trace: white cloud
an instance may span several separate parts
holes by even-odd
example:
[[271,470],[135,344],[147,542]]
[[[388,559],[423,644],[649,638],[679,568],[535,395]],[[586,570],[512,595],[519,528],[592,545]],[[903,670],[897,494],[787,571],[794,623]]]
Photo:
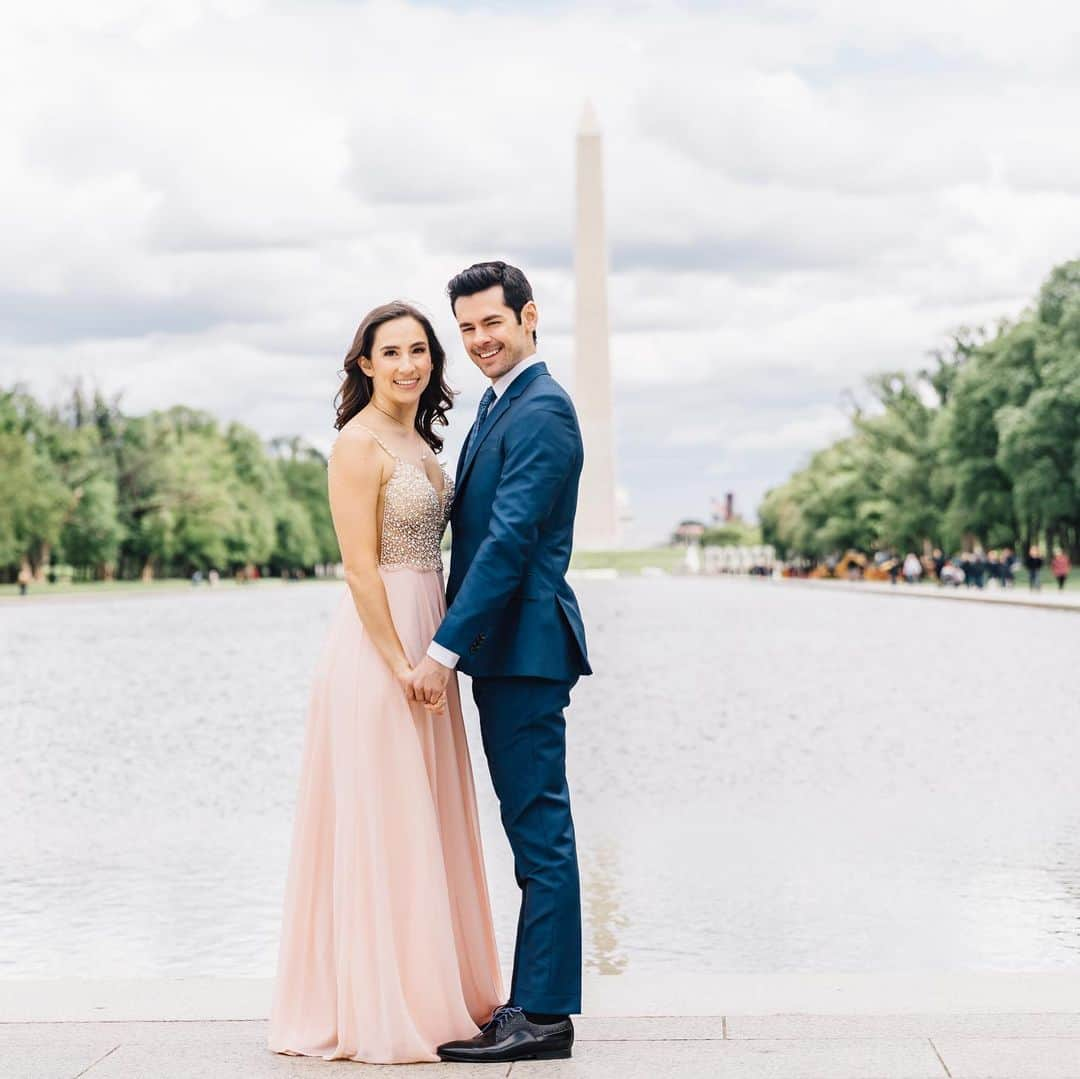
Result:
[[729,443],[729,449],[736,452],[744,452],[760,450],[810,450],[827,444],[837,438],[850,432],[851,425],[850,418],[838,409],[817,410],[809,416],[795,418],[777,427],[760,428],[739,434]]
[[393,295],[418,300],[431,310],[450,350],[463,413],[470,415],[481,385],[455,339],[442,292],[448,277],[466,263],[497,255],[522,262],[540,298],[542,351],[559,374],[571,383],[573,134],[584,98],[594,98],[605,132],[613,339],[622,470],[641,534],[664,535],[672,519],[702,511],[719,474],[738,486],[743,509],[817,443],[833,437],[840,393],[876,368],[917,366],[949,327],[1017,313],[1053,263],[1075,255],[1080,228],[1080,162],[1067,136],[1080,105],[1080,73],[1072,55],[1080,14],[1063,0],[971,5],[925,0],[887,8],[846,0],[723,6],[657,2],[522,7],[374,0],[356,3],[102,1],[93,5],[41,2],[8,14],[0,53],[4,245],[0,250],[0,385],[20,377],[47,394],[78,373],[126,393],[132,409],[184,401],[250,422],[268,436],[291,430],[326,439],[338,363],[363,312]]

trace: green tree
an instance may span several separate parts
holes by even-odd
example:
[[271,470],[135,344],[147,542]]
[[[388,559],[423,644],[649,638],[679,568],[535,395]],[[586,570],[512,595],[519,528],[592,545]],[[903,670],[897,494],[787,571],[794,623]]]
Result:
[[119,479],[126,531],[125,556],[137,564],[144,578],[168,571],[187,573],[196,568],[228,567],[232,551],[238,546],[233,540],[243,527],[239,520],[243,511],[236,501],[237,486],[232,456],[212,416],[183,407],[153,413],[127,424]]
[[25,560],[35,572],[47,561],[52,547],[57,543],[71,504],[70,494],[60,479],[52,462],[37,450],[29,435],[0,430],[0,474],[3,478],[0,494],[0,563],[10,570],[19,566]]
[[784,558],[797,554],[817,558],[850,548],[868,550],[879,542],[885,505],[880,495],[884,464],[874,453],[865,434],[857,432],[814,454],[805,468],[795,473],[785,485],[767,492],[759,514],[764,542],[773,544]]
[[60,539],[60,551],[64,560],[78,567],[92,568],[102,577],[109,577],[114,574],[123,532],[119,517],[116,480],[104,473],[96,473],[87,477],[74,491],[74,504],[64,524]]
[[1036,328],[1029,319],[1006,329],[985,345],[959,375],[950,401],[935,431],[942,479],[937,489],[946,504],[945,525],[950,537],[978,536],[991,545],[1010,542],[1018,533],[1018,521],[1014,511],[1011,478],[998,462],[998,430],[995,420],[998,411],[1008,406],[1022,403],[1039,384]]
[[290,499],[300,506],[310,523],[316,546],[315,557],[307,565],[337,563],[341,558],[330,512],[327,490],[327,460],[319,451],[298,437],[271,441],[270,448]]
[[785,483],[767,493],[759,510],[764,537],[784,553],[819,557],[851,546],[866,551],[880,544],[916,550],[926,540],[948,548],[976,540],[989,547],[1033,542],[1062,543],[1080,560],[1080,260],[1054,268],[1041,289],[1036,304],[1013,323],[1000,322],[992,334],[963,328],[915,375],[892,371],[870,378],[873,405],[855,410],[852,434],[817,453]]
[[287,497],[284,483],[256,432],[234,422],[225,432],[225,444],[231,466],[231,475],[226,479],[236,511],[226,537],[228,561],[234,565],[264,565],[271,560],[277,541],[277,523]]
[[48,452],[55,422],[24,389],[18,387],[0,393],[0,565],[10,577],[25,560],[36,573],[50,560],[52,549],[60,538],[64,522],[72,507],[73,500]]
[[11,578],[24,558],[37,568],[57,554],[83,572],[107,576],[150,576],[218,567],[225,570],[252,565],[289,569],[308,568],[340,559],[326,492],[326,458],[300,439],[279,439],[267,447],[251,429],[232,422],[223,431],[211,414],[182,406],[135,417],[124,415],[118,396],[110,399],[77,383],[60,407],[46,409],[20,387],[0,392],[0,572]]
[[873,478],[876,489],[862,509],[875,520],[876,542],[896,549],[920,550],[923,542],[934,537],[937,531],[942,509],[935,497],[933,480],[936,463],[936,456],[930,437],[936,413],[935,387],[924,379],[899,372],[891,372],[870,377],[869,384],[876,398],[875,415],[860,413],[855,418],[855,427],[865,442],[874,463]]
[[276,542],[274,556],[274,566],[291,570],[312,567],[319,561],[319,547],[311,520],[298,502],[288,499],[279,508],[276,523]]
[[762,544],[762,535],[760,527],[751,525],[739,520],[734,520],[726,523],[706,528],[701,541],[704,546],[755,546]]
[[1076,553],[1080,534],[1080,264],[1069,264],[1054,271],[1040,295],[1038,337],[1039,383],[1022,403],[1008,403],[995,413],[998,444],[996,463],[1011,479],[1015,517],[1025,524],[1028,537],[1045,530],[1048,547],[1058,541]]

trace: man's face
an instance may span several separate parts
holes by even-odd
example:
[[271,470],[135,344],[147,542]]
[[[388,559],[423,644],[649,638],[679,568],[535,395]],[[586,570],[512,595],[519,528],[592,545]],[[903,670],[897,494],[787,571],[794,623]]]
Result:
[[538,315],[535,303],[531,300],[522,308],[520,324],[511,308],[506,305],[502,285],[497,285],[480,292],[458,298],[454,306],[454,311],[466,350],[473,362],[488,378],[494,380],[511,369],[521,360],[536,352],[532,334],[536,327]]

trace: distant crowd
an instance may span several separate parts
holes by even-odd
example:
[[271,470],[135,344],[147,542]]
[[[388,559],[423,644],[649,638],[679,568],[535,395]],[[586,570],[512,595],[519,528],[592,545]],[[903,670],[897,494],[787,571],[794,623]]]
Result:
[[986,551],[980,546],[949,557],[936,547],[930,556],[921,557],[911,550],[902,558],[895,552],[878,552],[874,562],[888,574],[894,585],[901,579],[909,583],[916,583],[923,579],[933,579],[944,586],[985,588],[991,582],[1002,588],[1015,587],[1017,576],[1026,576],[1029,590],[1040,591],[1044,567],[1048,568],[1059,589],[1064,590],[1072,567],[1069,557],[1061,548],[1056,548],[1048,566],[1041,547],[1032,544],[1023,560],[1011,547]]

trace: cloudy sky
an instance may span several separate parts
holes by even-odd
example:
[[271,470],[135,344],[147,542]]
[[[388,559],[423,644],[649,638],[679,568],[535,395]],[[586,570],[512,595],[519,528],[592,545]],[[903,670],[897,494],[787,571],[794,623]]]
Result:
[[451,380],[461,391],[447,447],[452,462],[484,384],[463,353],[443,296],[446,279],[468,263],[497,256],[520,264],[532,279],[541,311],[541,354],[572,391],[574,135],[585,99],[593,99],[604,131],[619,475],[633,514],[630,539],[661,539],[680,517],[707,515],[711,498],[731,489],[748,517],[764,492],[845,427],[843,400],[874,369],[917,367],[950,328],[1018,314],[1054,263],[1080,254],[1080,158],[1074,133],[1080,112],[1079,15],[1072,2],[919,0],[884,6],[853,0],[670,3],[262,2],[255,0],[57,3],[40,0],[5,15],[0,40],[0,386],[20,381],[51,398],[81,375],[140,411],[182,402],[249,423],[267,437],[297,433],[328,447],[340,360],[364,311],[394,296],[414,299],[432,313],[451,355]]

